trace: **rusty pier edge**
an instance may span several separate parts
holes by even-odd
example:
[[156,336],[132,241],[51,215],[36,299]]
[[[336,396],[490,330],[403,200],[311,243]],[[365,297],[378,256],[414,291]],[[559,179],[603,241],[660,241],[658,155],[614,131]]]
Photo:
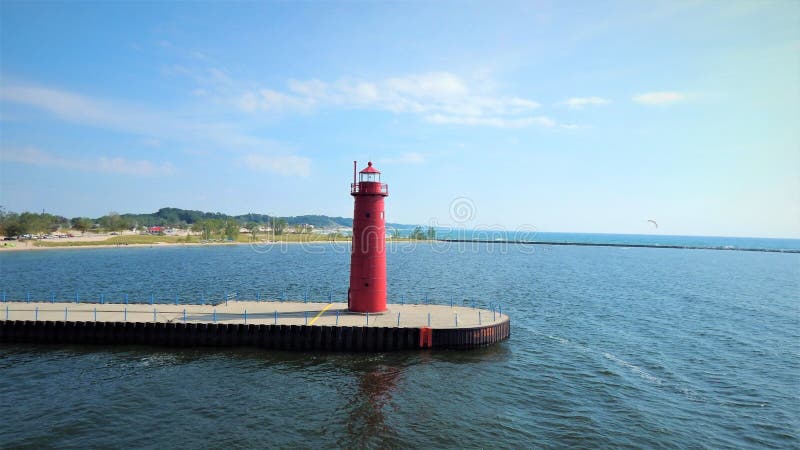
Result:
[[510,335],[510,318],[492,325],[464,328],[428,328],[347,326],[197,323],[63,321],[0,320],[0,343],[67,344],[136,345],[182,347],[254,347],[267,349],[295,351],[374,352],[421,349],[472,349],[484,347],[508,339]]

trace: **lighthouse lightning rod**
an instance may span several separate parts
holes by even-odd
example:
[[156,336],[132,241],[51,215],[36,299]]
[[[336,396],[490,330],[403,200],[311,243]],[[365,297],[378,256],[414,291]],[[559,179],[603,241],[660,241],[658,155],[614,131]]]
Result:
[[357,161],[354,161],[354,169],[353,174],[354,172],[353,179],[354,188],[357,181]]

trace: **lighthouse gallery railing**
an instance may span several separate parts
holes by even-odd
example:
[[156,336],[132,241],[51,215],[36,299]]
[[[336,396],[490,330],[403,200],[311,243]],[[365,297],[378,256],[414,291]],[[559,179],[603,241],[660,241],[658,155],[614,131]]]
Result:
[[[358,193],[363,193],[388,194],[388,184],[379,184],[380,187],[376,186],[379,183],[351,183],[351,194]],[[360,185],[364,184],[364,186]]]

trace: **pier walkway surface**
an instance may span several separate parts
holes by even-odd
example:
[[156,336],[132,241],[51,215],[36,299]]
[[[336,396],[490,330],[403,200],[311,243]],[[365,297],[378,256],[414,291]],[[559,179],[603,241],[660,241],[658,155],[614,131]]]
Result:
[[384,351],[417,348],[476,348],[502,341],[510,336],[510,318],[500,311],[470,307],[429,304],[389,304],[387,312],[366,314],[349,312],[345,302],[290,302],[230,301],[216,305],[178,304],[65,303],[51,302],[0,302],[0,342],[128,344],[187,346],[234,346],[239,345],[292,350]]
[[496,311],[462,306],[404,304],[389,304],[387,312],[366,314],[348,312],[346,303],[230,301],[226,304],[212,305],[136,304],[100,303],[0,302],[0,320],[114,322],[199,323],[303,325],[401,327],[462,328],[497,324],[508,317]]

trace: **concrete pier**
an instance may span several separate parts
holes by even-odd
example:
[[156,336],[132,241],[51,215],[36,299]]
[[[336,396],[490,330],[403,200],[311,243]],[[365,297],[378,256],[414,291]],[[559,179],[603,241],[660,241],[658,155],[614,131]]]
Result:
[[433,305],[389,304],[386,312],[379,314],[348,313],[346,303],[230,301],[226,304],[210,305],[151,304],[16,302],[0,302],[0,342],[126,344],[189,346],[247,346],[291,350],[364,351],[383,351],[425,348],[477,348],[507,339],[510,334],[510,317],[497,311],[459,306]]

